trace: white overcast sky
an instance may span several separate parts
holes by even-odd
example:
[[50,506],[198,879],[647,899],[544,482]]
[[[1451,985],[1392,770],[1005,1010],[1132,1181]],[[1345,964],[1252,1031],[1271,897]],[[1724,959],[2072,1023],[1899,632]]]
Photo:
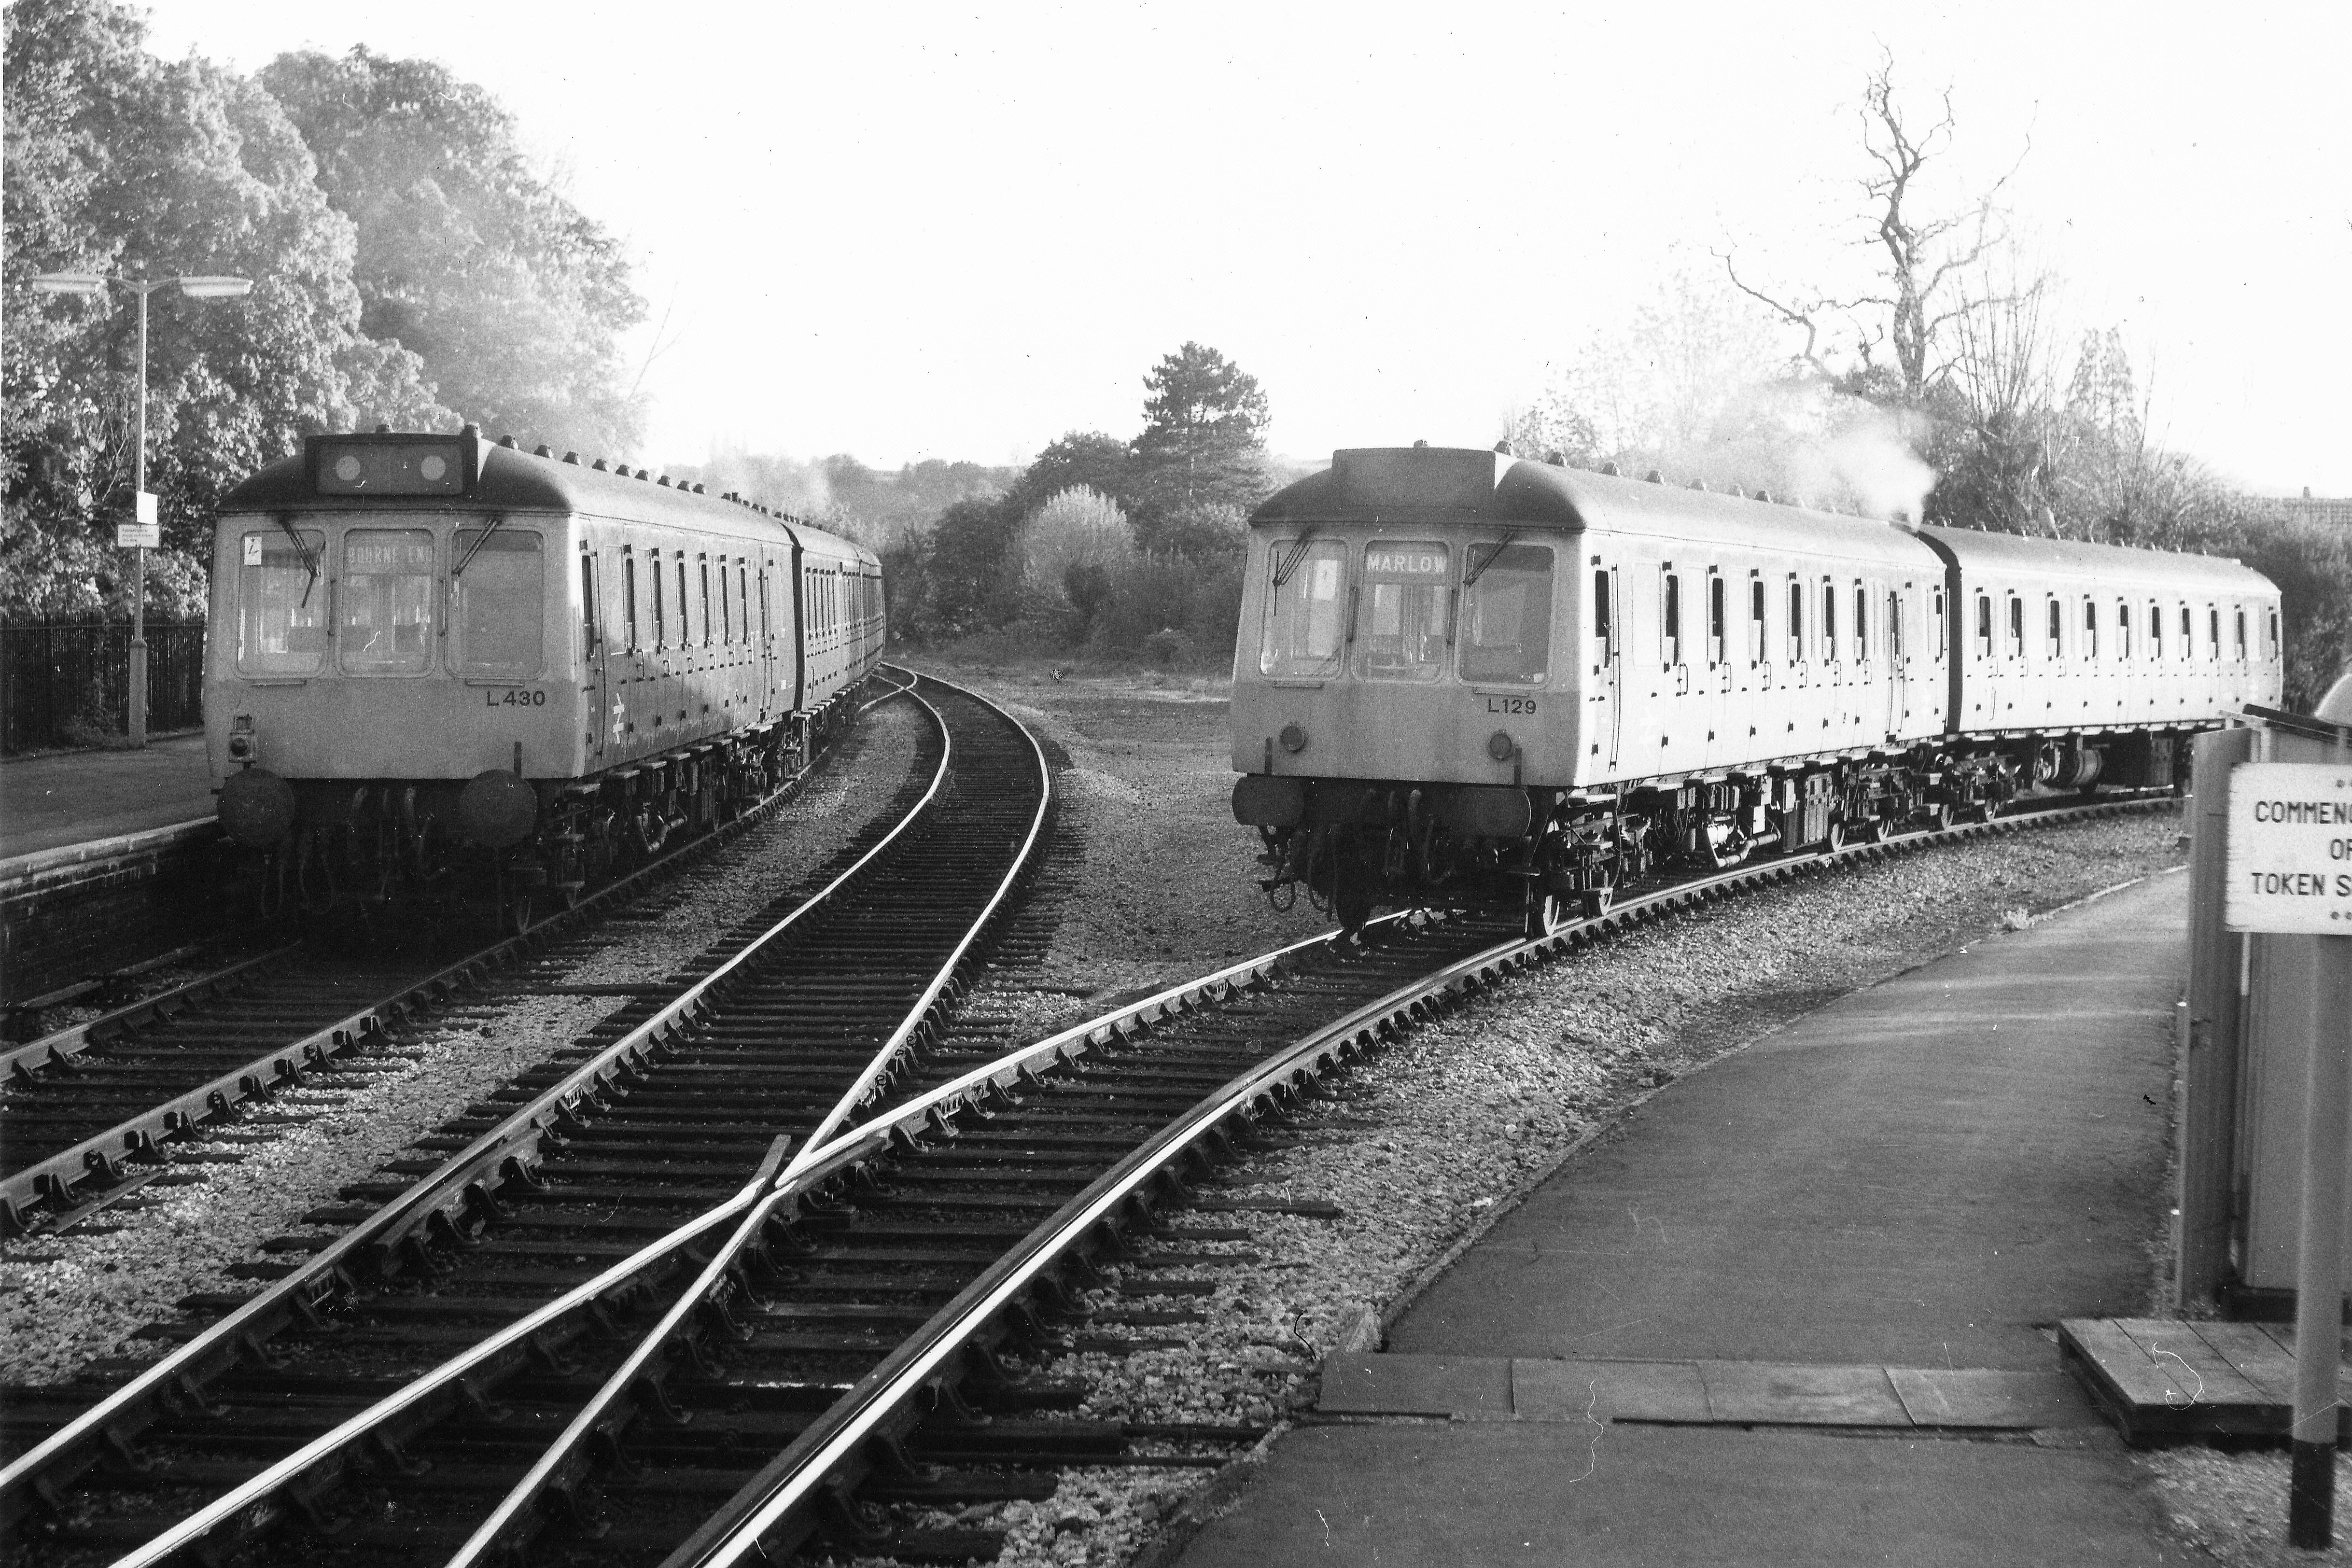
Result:
[[1948,83],[1960,123],[1947,174],[1979,188],[2025,154],[2010,189],[2031,259],[2063,275],[2065,322],[2123,328],[2165,439],[2262,491],[2351,495],[2352,145],[2345,99],[2352,9],[2340,0],[2293,5],[1838,4],[1271,6],[1199,3],[970,7],[341,0],[159,0],[151,47],[254,69],[290,47],[433,57],[499,97],[580,206],[627,243],[665,345],[644,374],[655,405],[644,461],[700,462],[718,441],[803,457],[845,450],[880,466],[925,456],[1014,462],[1069,428],[1137,429],[1144,369],[1187,338],[1217,346],[1262,380],[1280,453],[1412,440],[1484,446],[1556,362],[1625,315],[1664,270],[1728,246],[1759,276],[1800,287],[1857,268],[1858,98],[1883,46],[1923,122]]

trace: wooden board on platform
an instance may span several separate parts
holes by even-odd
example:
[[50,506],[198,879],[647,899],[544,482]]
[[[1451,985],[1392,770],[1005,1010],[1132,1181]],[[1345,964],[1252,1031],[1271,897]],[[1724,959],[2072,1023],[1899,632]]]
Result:
[[[2291,1425],[2294,1369],[2291,1331],[2279,1325],[2147,1319],[2069,1319],[2060,1322],[2061,1354],[2128,1442],[2139,1447],[2170,1438],[2221,1435],[2284,1436]],[[2339,1409],[2339,1429],[2352,1436],[2352,1375],[2339,1363],[2338,1381],[2347,1404]]]

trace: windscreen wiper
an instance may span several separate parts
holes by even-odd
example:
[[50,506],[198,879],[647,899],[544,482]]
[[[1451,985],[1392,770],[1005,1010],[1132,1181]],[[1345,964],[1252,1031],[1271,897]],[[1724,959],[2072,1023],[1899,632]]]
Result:
[[1307,548],[1316,537],[1316,531],[1311,525],[1301,535],[1286,556],[1276,563],[1272,584],[1277,588],[1285,585],[1295,574]]
[[503,525],[504,518],[502,514],[493,518],[488,524],[467,549],[464,556],[455,565],[451,574],[453,579],[460,576],[466,568],[496,531]]
[[298,607],[307,608],[308,599],[320,574],[320,565],[317,555],[303,539],[288,516],[279,514],[272,519],[293,544],[308,573],[305,592]]
[[1464,583],[1465,588],[1473,586],[1487,568],[1491,566],[1522,531],[1519,527],[1506,528],[1501,539],[1483,563],[1474,561],[1470,563]]

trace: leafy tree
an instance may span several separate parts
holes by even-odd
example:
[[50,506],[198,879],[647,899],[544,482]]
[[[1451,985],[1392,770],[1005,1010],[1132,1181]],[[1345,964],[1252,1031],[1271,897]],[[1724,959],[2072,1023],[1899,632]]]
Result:
[[162,496],[164,548],[150,557],[150,607],[162,613],[200,613],[205,587],[205,531],[217,497],[252,469],[286,453],[304,433],[375,421],[446,422],[412,355],[361,333],[359,297],[350,282],[353,233],[317,191],[308,151],[274,101],[254,83],[194,58],[163,63],[145,52],[140,15],[110,0],[17,0],[5,10],[5,282],[10,320],[0,359],[0,474],[5,486],[0,608],[12,615],[56,616],[126,610],[128,586],[110,529],[130,515],[136,405],[136,300],[118,290],[92,299],[31,295],[25,283],[34,272],[70,270],[146,277],[235,272],[257,280],[247,300],[198,302],[164,290],[151,298],[149,486]]
[[619,243],[532,170],[518,143],[514,119],[488,93],[431,61],[393,59],[357,47],[341,59],[310,52],[282,55],[259,73],[316,158],[318,187],[357,227],[354,279],[363,301],[362,330],[417,353],[442,401],[484,426],[585,451],[629,449],[643,423],[639,400],[625,383],[617,339],[646,315]]
[[1135,474],[1129,490],[1141,527],[1181,508],[1220,502],[1251,508],[1266,494],[1264,430],[1270,417],[1267,400],[1255,380],[1217,351],[1189,341],[1146,374],[1145,427],[1129,447]]
[[1013,503],[1025,514],[1064,491],[1081,487],[1125,507],[1130,496],[1132,478],[1128,444],[1104,433],[1070,431],[1044,447],[1011,489]]

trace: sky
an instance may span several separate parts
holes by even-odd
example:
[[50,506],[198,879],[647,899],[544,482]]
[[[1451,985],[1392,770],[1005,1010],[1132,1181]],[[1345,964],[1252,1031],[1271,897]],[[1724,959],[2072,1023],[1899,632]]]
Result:
[[699,463],[722,447],[804,457],[845,451],[881,468],[927,457],[1015,463],[1068,429],[1138,430],[1145,370],[1188,339],[1215,346],[1257,377],[1272,403],[1271,447],[1299,458],[1364,444],[1489,445],[1563,363],[1654,296],[1661,278],[1734,255],[1744,275],[1796,295],[1868,284],[1859,113],[1866,78],[1885,52],[1915,125],[1954,111],[1950,149],[1928,167],[1927,210],[1956,209],[2001,178],[2021,264],[2059,279],[2053,321],[2064,334],[2119,327],[2152,404],[2152,435],[2261,493],[2351,495],[2352,148],[2339,75],[2352,54],[2352,8],[2334,0],[2221,10],[2135,4],[1477,5],[855,5],[341,0],[156,0],[150,47],[254,69],[289,48],[431,57],[498,96],[576,205],[626,244],[651,317],[628,345],[652,407],[643,462]]

